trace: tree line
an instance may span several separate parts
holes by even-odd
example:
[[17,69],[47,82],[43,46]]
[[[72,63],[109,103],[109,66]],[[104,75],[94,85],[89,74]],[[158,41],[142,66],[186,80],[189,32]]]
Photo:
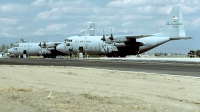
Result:
[[14,45],[14,43],[10,43],[10,45],[2,44],[0,47],[0,52],[4,52],[7,53],[9,48],[12,48]]

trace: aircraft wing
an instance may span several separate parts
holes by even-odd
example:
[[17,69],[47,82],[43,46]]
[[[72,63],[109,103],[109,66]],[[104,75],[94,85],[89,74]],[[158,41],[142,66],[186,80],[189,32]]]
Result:
[[129,38],[135,38],[135,39],[147,37],[151,36],[155,36],[151,34],[150,35],[148,34],[146,35],[127,35],[124,37]]
[[63,43],[61,42],[47,42],[46,44],[49,46],[54,45],[52,46],[57,45]]
[[[120,43],[120,42],[128,42],[128,41],[133,41],[133,40],[135,41],[136,39],[139,39],[139,38],[149,37],[149,36],[155,36],[154,34],[144,34],[143,36],[142,34],[136,34],[136,35],[121,35],[121,36],[119,35],[119,36],[115,36],[113,37],[112,36],[108,38],[113,41],[112,42],[117,42],[117,43]],[[111,42],[111,41],[110,42]]]
[[40,46],[43,48],[55,48],[57,45],[63,43],[61,42],[40,42],[39,45]]

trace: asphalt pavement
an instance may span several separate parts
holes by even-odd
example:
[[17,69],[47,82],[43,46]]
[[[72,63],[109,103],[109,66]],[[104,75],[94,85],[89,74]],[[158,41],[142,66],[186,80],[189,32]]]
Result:
[[31,65],[50,66],[64,66],[83,67],[91,68],[106,69],[111,70],[130,71],[138,72],[155,73],[163,74],[178,75],[189,76],[196,77],[200,77],[200,62],[188,61],[177,61],[153,60],[146,60],[138,59],[140,60],[121,59],[97,59],[99,58],[93,59],[76,59],[72,58],[62,59],[19,59],[15,58],[17,59],[0,59],[0,65]]

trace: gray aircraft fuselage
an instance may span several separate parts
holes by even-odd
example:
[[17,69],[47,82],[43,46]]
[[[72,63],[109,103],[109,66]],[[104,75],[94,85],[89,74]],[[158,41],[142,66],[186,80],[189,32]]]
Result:
[[[45,48],[44,48],[40,46],[41,42],[34,43],[32,42],[28,42],[24,43],[20,43],[14,44],[14,46],[12,48],[8,49],[8,51],[9,53],[14,55],[15,57],[20,56],[21,58],[23,54],[24,56],[24,54],[30,56],[37,56],[41,55],[45,57],[43,58],[52,57],[56,57],[56,55],[62,54],[64,54],[59,52],[59,51],[54,50],[54,48],[49,49]],[[51,44],[51,42],[48,43]]]
[[119,57],[117,56],[123,57],[127,55],[134,55],[142,53],[152,49],[171,40],[191,39],[191,37],[187,37],[185,33],[184,25],[183,21],[182,12],[180,6],[174,6],[166,22],[162,32],[154,34],[146,35],[147,34],[131,35],[121,35],[113,36],[111,33],[111,36],[92,36],[94,37],[88,36],[76,36],[68,37],[65,41],[64,43],[60,44],[56,47],[56,50],[68,54],[75,54],[78,52],[80,52],[88,54],[99,54],[99,55],[103,54],[108,56],[109,57],[113,56],[115,57]]
[[39,46],[37,45],[40,43],[31,43],[27,42],[29,43],[19,43],[15,44],[12,48],[8,49],[8,52],[16,56],[19,56],[20,54],[20,56],[24,54],[31,55],[35,56],[40,55],[40,51],[43,49]]
[[[74,36],[67,39],[64,43],[57,46],[57,50],[67,54],[76,54],[77,52],[81,52],[89,54],[97,54],[101,55],[101,54],[109,56],[112,52],[114,54],[111,54],[115,56],[119,56],[123,57],[127,55],[135,55],[139,53],[142,53],[160,45],[164,43],[169,41],[171,39],[168,37],[161,37],[157,38],[156,36],[147,37],[138,39],[137,40],[133,39],[131,42],[130,40],[126,42],[110,42],[112,41],[107,42],[101,41],[102,36]],[[144,43],[140,45],[139,45],[140,43]],[[105,37],[108,38],[110,37]]]

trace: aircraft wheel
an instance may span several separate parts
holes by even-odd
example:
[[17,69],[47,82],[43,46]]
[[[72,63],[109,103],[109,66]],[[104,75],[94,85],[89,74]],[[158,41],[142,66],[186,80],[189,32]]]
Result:
[[119,54],[117,53],[113,53],[113,57],[119,57]]
[[112,57],[112,54],[108,54],[105,56],[109,57]]
[[44,58],[47,58],[47,55],[43,55]]
[[122,54],[124,55],[120,55],[120,57],[126,57],[126,55]]

